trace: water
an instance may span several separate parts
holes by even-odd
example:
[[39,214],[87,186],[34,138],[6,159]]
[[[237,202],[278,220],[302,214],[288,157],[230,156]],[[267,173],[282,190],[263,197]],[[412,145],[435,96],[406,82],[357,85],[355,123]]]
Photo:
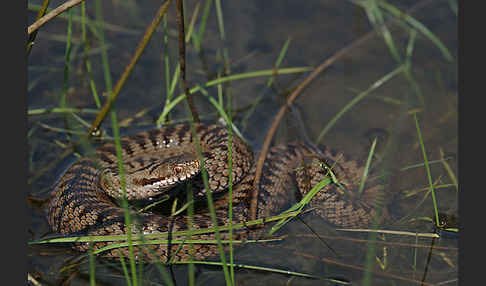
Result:
[[[392,206],[395,223],[383,228],[429,234],[433,229],[430,219],[434,218],[431,196],[425,194],[429,184],[424,166],[400,170],[423,161],[414,118],[408,111],[419,108],[418,119],[429,161],[439,160],[443,150],[453,174],[457,174],[455,155],[457,151],[457,61],[447,62],[438,48],[421,34],[417,34],[412,56],[412,75],[423,97],[423,102],[403,75],[396,76],[379,87],[345,113],[323,137],[321,143],[343,151],[352,157],[366,158],[373,137],[379,135],[377,153],[384,156],[381,167],[392,171],[390,190],[396,196]],[[365,36],[371,29],[367,16],[360,7],[345,1],[232,1],[223,3],[225,42],[220,39],[213,2],[202,44],[203,53],[197,54],[192,46],[187,48],[187,76],[190,87],[206,82],[222,68],[221,60],[222,48],[227,49],[231,62],[231,73],[235,74],[272,68],[285,41],[292,40],[281,67],[317,66],[354,41]],[[306,136],[314,142],[328,122],[353,99],[399,66],[380,37],[373,37],[353,49],[318,76],[297,98],[292,112],[284,116],[275,138],[277,144]],[[368,234],[336,231],[317,218],[305,217],[306,225],[297,219],[280,233],[290,235],[285,241],[270,245],[250,245],[236,251],[237,263],[260,266],[339,279],[361,285],[365,272]],[[428,284],[457,285],[457,240],[455,236],[437,239],[387,234],[377,236],[376,252],[371,261],[376,272],[372,278],[372,285],[411,285],[423,280]],[[152,126],[162,110],[166,92],[163,56],[163,37],[160,29],[151,41],[118,97],[116,105],[119,122],[134,119],[120,131],[124,134]],[[267,77],[231,81],[235,121],[256,152],[260,150],[269,127],[288,94],[308,75],[280,75],[273,88],[266,87]],[[28,110],[58,106],[63,87],[63,74],[67,20],[56,19],[41,28],[28,62]],[[29,175],[33,198],[45,198],[52,184],[75,157],[60,158],[68,139],[66,135],[47,128],[66,128],[64,116],[58,113],[29,117]],[[103,15],[109,29],[105,32],[112,78],[115,84],[130,59],[142,34],[158,8],[159,2],[114,1],[103,1]],[[60,269],[78,255],[67,248],[36,246],[29,249],[29,273],[42,282],[57,284],[67,280],[73,285],[87,285],[89,281],[87,260],[60,274]],[[390,2],[403,11],[422,4],[412,15],[440,39],[456,59],[457,48],[457,18],[448,0],[423,2],[407,1]],[[83,60],[80,27],[76,22],[73,27],[72,63],[69,75],[68,106],[80,108],[95,108]],[[431,177],[435,184],[439,212],[457,216],[457,191],[443,163],[431,164]],[[237,285],[322,285],[323,281],[264,271],[237,270]],[[40,238],[49,231],[43,206],[30,199],[28,209],[31,220],[28,230],[34,240]],[[118,285],[125,282],[119,264],[97,258],[96,277],[100,283]],[[98,41],[88,32],[91,48],[92,76],[99,94],[105,87]],[[223,285],[225,280],[219,267],[197,266],[197,280],[200,285]],[[171,60],[171,77],[177,53],[174,5],[170,5],[170,33],[168,54]],[[400,54],[405,55],[410,33],[396,25],[391,34]],[[143,272],[148,285],[161,283],[160,275],[155,267],[147,265]],[[201,115],[212,115],[215,110],[201,95],[194,99]],[[187,284],[187,266],[173,266],[178,286]],[[185,107],[180,104],[172,114],[173,118],[186,118]],[[248,107],[260,95],[262,100],[251,115],[246,114]],[[88,17],[95,19],[94,3],[87,2]],[[196,3],[188,3],[186,18],[190,21]],[[79,114],[88,124],[94,120],[93,114]],[[308,224],[333,250],[314,235]],[[208,92],[216,98],[218,89],[210,88]],[[103,125],[110,133],[110,123],[108,118]],[[57,7],[61,1],[51,1],[51,7]],[[36,17],[33,11],[29,16],[29,24]],[[195,32],[200,28],[200,21],[196,21]],[[246,115],[248,120],[245,126],[241,121]],[[200,2],[200,17],[205,2]]]

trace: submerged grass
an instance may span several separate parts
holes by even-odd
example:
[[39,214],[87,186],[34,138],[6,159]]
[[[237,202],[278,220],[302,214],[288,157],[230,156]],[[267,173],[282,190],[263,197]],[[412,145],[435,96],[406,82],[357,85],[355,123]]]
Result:
[[[444,152],[442,148],[439,148],[440,156],[441,159],[440,160],[446,170],[449,177],[456,189],[456,191],[459,191],[458,186],[458,182],[456,177],[452,169],[447,161],[445,157]],[[431,163],[431,161],[429,161],[429,166]]]
[[438,210],[436,198],[435,194],[434,185],[432,179],[430,168],[426,153],[421,132],[416,112],[413,115],[416,127],[419,144],[421,148],[422,154],[424,161],[427,177],[429,183],[430,191],[431,192],[434,211],[435,217],[435,223],[437,227],[441,226],[438,214]]
[[[68,12],[69,15],[67,29],[67,33],[65,53],[64,66],[63,91],[60,99],[59,106],[61,108],[65,108],[66,104],[66,100],[68,91],[69,82],[70,62],[71,48],[72,26],[72,10],[74,9],[69,9]],[[66,125],[68,124],[68,115],[70,114],[66,114],[65,117],[65,121]],[[66,127],[69,129],[69,126],[67,126]]]
[[[254,102],[244,116],[241,123],[243,130],[246,130],[247,126],[247,123],[250,117],[254,112],[259,103],[262,101],[264,95],[264,91],[262,91],[257,97]],[[281,49],[278,57],[274,65],[274,68],[277,69],[279,68],[284,58],[287,53],[291,40],[290,36],[284,43]],[[269,88],[272,86],[275,79],[274,77],[270,77],[267,81],[266,83],[266,87]],[[279,74],[278,71],[274,74],[276,75]]]
[[81,6],[81,26],[82,40],[84,47],[84,55],[86,67],[86,72],[88,73],[90,89],[97,108],[99,109],[101,106],[101,104],[96,87],[95,82],[92,76],[92,67],[91,62],[88,56],[89,51],[89,47],[87,39],[86,26],[86,3],[82,1]]
[[[138,61],[140,57],[152,36],[163,16],[166,12],[171,0],[169,0],[162,4],[157,12],[157,13],[152,22],[148,27],[146,31],[138,45],[135,52],[132,57],[129,63],[126,67],[120,78],[116,84],[112,92],[109,92],[109,96],[103,107],[92,124],[88,134],[92,134],[96,130],[97,130],[116,99],[120,91],[123,87],[131,72]],[[107,67],[107,61],[106,52],[107,51],[103,50],[103,65]],[[109,86],[111,86],[111,78],[107,75],[107,71],[105,67],[105,78],[110,78]],[[95,5],[98,7],[100,4]],[[98,10],[102,8],[97,8]]]
[[[341,285],[350,285],[351,283],[347,281],[341,280],[337,278],[329,278],[293,271],[270,267],[258,266],[243,264],[231,264],[232,267],[244,269],[254,270],[267,272],[272,273],[276,273],[293,276],[306,278],[317,279]],[[203,262],[199,261],[192,261],[190,262],[179,262],[178,264],[194,263],[208,265],[221,265],[221,262],[213,262],[207,261]]]
[[[356,97],[337,114],[318,136],[317,141],[318,143],[326,133],[334,124],[341,115],[376,87],[382,85],[377,83],[390,79],[395,74],[403,73],[409,84],[411,89],[419,100],[422,105],[424,105],[424,100],[422,92],[412,73],[412,57],[417,31],[421,33],[430,40],[440,49],[447,61],[452,61],[453,59],[447,48],[443,45],[441,41],[422,24],[409,15],[402,12],[394,6],[389,4],[385,1],[373,0],[354,2],[362,7],[365,11],[369,21],[378,33],[383,39],[388,48],[391,55],[400,66],[378,81],[367,90]],[[386,24],[384,13],[387,13],[397,20],[398,24],[408,30],[410,37],[403,57],[400,53],[399,50],[390,30]],[[369,241],[366,257],[365,269],[362,283],[365,285],[371,285],[374,260],[381,261],[376,254],[376,246],[377,232],[370,232],[368,239]],[[434,190],[429,167],[422,140],[421,134],[416,116],[416,112],[413,112],[415,120],[420,146],[421,146],[433,201],[437,226],[439,222]],[[369,164],[376,140],[374,141],[368,158],[367,165]],[[376,223],[373,223],[372,229],[377,227]],[[363,184],[363,180],[360,189],[362,191]],[[412,104],[412,109],[417,107]],[[363,174],[364,179],[367,174]]]
[[376,146],[377,140],[375,137],[370,148],[370,150],[365,166],[360,184],[358,192],[358,194],[362,194],[368,175],[372,159],[373,159],[374,151]]
[[406,67],[405,65],[400,65],[392,71],[381,78],[375,82],[366,90],[362,92],[355,97],[347,104],[328,122],[324,128],[319,134],[316,140],[316,144],[321,142],[324,137],[327,133],[336,123],[340,118],[354,106],[364,98],[371,93],[390,80],[404,71]]

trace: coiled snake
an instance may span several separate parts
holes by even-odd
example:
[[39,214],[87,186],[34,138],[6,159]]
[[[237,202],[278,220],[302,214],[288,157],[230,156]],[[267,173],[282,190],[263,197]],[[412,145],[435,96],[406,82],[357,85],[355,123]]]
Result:
[[[287,207],[291,200],[303,196],[331,170],[339,182],[327,185],[315,195],[309,205],[315,208],[314,212],[333,224],[345,227],[363,227],[370,224],[384,195],[384,185],[367,183],[361,195],[353,191],[357,189],[361,180],[364,167],[356,161],[347,159],[327,148],[319,149],[298,142],[271,148],[266,157],[259,186],[258,207],[258,219],[276,215]],[[85,157],[70,166],[54,186],[48,206],[48,221],[51,229],[57,233],[76,236],[125,234],[126,229],[124,211],[115,202],[122,194],[114,143],[105,143],[98,148],[93,157]],[[168,193],[170,188],[198,175],[200,167],[194,146],[194,140],[189,124],[179,124],[144,132],[121,139],[122,152],[126,183],[126,194],[128,199],[145,199],[161,193]],[[208,176],[209,187],[213,194],[224,193],[229,184],[227,129],[217,125],[195,124],[195,134],[199,140]],[[233,134],[232,146],[233,170],[233,223],[248,221],[249,197],[255,173],[252,151],[243,140]],[[148,234],[162,232],[174,232],[188,229],[186,215],[166,216],[152,212],[134,213],[131,217],[138,223],[131,232]],[[149,255],[159,259],[186,260],[190,257],[188,244],[169,246],[158,244],[134,248],[137,257]],[[193,244],[194,259],[203,259],[217,254],[218,249],[215,244]],[[228,224],[227,196],[221,194],[221,200],[216,202],[216,216],[219,227]],[[209,212],[195,212],[191,229],[212,228],[213,224]],[[252,236],[253,230],[233,231],[234,239],[244,239]],[[195,235],[191,239],[203,240],[214,239],[214,233]],[[107,256],[120,256],[119,249],[112,249],[102,253]],[[204,197],[205,188],[194,190],[195,199]],[[88,243],[74,243],[76,249],[84,251],[88,249]],[[93,248],[99,249],[114,242],[95,242]],[[228,233],[221,232],[221,239],[228,239]],[[127,247],[121,249],[122,255],[127,255]],[[172,237],[172,239],[185,239],[185,237]]]

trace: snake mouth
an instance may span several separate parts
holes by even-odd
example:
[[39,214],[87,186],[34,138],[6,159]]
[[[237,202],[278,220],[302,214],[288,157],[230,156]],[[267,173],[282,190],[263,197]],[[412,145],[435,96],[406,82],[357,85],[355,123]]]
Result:
[[[174,171],[175,174],[168,176],[157,177],[151,178],[134,178],[133,183],[138,186],[143,187],[150,187],[150,186],[158,188],[168,188],[178,183],[181,183],[187,180],[192,178],[200,172],[198,166],[193,166],[185,171]],[[179,165],[173,168],[176,170],[180,170],[178,167],[183,168]]]

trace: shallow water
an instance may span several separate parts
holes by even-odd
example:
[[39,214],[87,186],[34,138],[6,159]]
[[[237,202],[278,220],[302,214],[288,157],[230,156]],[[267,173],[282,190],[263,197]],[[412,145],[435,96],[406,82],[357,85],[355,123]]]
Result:
[[[403,74],[394,77],[373,91],[344,114],[319,142],[358,158],[366,158],[373,138],[378,135],[377,153],[385,159],[375,166],[391,172],[390,192],[394,194],[393,209],[394,220],[382,228],[423,233],[432,233],[433,206],[431,195],[427,194],[428,178],[424,167],[401,169],[423,162],[414,119],[409,111],[419,109],[418,118],[428,159],[432,161],[439,160],[443,151],[453,174],[457,174],[456,158],[457,146],[457,17],[448,1],[394,1],[390,3],[403,10],[424,4],[411,14],[440,39],[455,58],[449,63],[438,48],[421,34],[417,34],[413,51],[411,74],[419,87],[423,102]],[[224,26],[227,40],[222,41],[219,36],[214,3],[208,21],[200,55],[190,45],[187,49],[187,77],[190,87],[204,83],[220,69],[222,49],[227,49],[231,62],[231,73],[235,74],[272,68],[285,41],[290,37],[291,41],[281,67],[317,66],[354,41],[366,36],[371,29],[367,16],[359,6],[343,1],[230,1],[223,3]],[[306,138],[314,142],[329,121],[353,99],[399,66],[380,36],[374,36],[348,52],[317,77],[297,98],[291,112],[284,115],[275,138],[275,144]],[[365,273],[368,234],[337,231],[318,218],[304,217],[306,223],[296,220],[285,227],[280,234],[290,235],[282,242],[269,245],[248,245],[236,251],[236,262],[244,264],[262,266],[325,277],[339,278],[360,286]],[[372,285],[413,285],[422,281],[432,284],[457,285],[457,237],[448,235],[434,240],[412,236],[387,234],[378,236],[373,263]],[[163,37],[160,29],[151,41],[118,97],[116,105],[119,122],[134,119],[120,131],[124,134],[152,126],[162,110],[166,92],[163,56]],[[234,121],[256,152],[260,150],[269,127],[288,95],[308,74],[280,75],[273,88],[266,87],[267,76],[231,81]],[[63,74],[67,20],[56,19],[42,27],[28,61],[28,110],[58,106],[63,87]],[[62,157],[64,150],[61,145],[69,142],[67,135],[48,128],[79,128],[78,123],[70,119],[67,126],[63,114],[29,115],[29,174],[33,198],[45,198],[52,184],[75,157]],[[130,59],[142,34],[158,8],[159,2],[114,1],[103,1],[103,13],[105,21],[116,27],[105,31],[112,79],[116,82]],[[63,274],[58,272],[79,254],[62,247],[34,247],[29,248],[29,271],[38,281],[59,284],[68,279],[70,285],[89,285],[88,263],[86,259]],[[84,65],[79,24],[74,24],[67,105],[72,107],[95,108]],[[431,178],[435,185],[439,212],[457,216],[457,191],[444,164],[439,162],[431,164]],[[322,285],[323,281],[282,274],[244,269],[236,272],[237,285]],[[118,285],[125,282],[120,266],[104,259],[97,259],[96,278],[101,285]],[[28,209],[31,223],[27,228],[33,240],[40,238],[49,231],[43,207],[31,198]],[[98,41],[88,32],[91,47],[92,75],[99,93],[105,88]],[[197,284],[224,285],[224,277],[220,267],[197,266]],[[171,4],[169,50],[171,62],[171,77],[177,53],[174,8]],[[404,57],[410,34],[398,26],[393,26],[392,35],[400,54]],[[145,265],[143,272],[146,285],[160,285],[162,280],[155,266]],[[214,121],[214,109],[203,96],[195,96],[199,113]],[[174,266],[173,270],[178,286],[187,284],[187,266]],[[184,105],[179,105],[170,116],[175,119],[187,118]],[[248,108],[259,97],[263,98],[252,114],[247,113]],[[89,18],[95,19],[94,4],[89,2],[87,6]],[[190,20],[196,3],[188,3],[186,18]],[[94,114],[79,114],[87,123],[94,120]],[[334,251],[330,250],[305,224],[310,226]],[[211,96],[217,97],[217,88],[207,88]],[[109,134],[111,125],[108,118],[103,126]],[[51,7],[57,7],[61,1],[51,1]],[[29,24],[36,16],[32,11],[29,15]],[[205,2],[200,2],[200,16]]]

